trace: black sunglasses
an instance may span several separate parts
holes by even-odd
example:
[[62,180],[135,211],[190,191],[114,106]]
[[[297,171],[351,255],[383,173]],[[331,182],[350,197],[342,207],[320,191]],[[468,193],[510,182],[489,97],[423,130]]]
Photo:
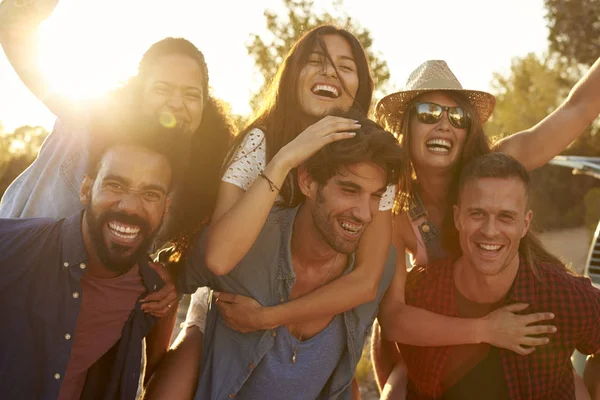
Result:
[[453,107],[443,106],[436,103],[428,102],[422,102],[414,104],[415,113],[417,118],[421,123],[430,124],[435,124],[442,118],[444,110],[446,112],[450,123],[455,127],[461,129],[469,129],[471,122],[471,114],[459,106]]

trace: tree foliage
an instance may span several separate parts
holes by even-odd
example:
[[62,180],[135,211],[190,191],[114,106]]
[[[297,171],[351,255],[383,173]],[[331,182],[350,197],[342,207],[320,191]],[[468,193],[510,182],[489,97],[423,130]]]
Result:
[[[540,57],[530,54],[522,58],[514,58],[508,75],[495,74],[492,84],[497,100],[496,108],[492,118],[486,126],[486,132],[492,136],[503,137],[532,127],[557,108],[567,96],[571,88],[583,73],[577,66],[564,62],[565,58],[556,54]],[[600,184],[596,179],[585,176],[573,176],[567,168],[548,165],[531,172],[534,188],[532,202],[536,224],[543,229],[552,229],[579,226],[584,223],[585,209],[583,201],[584,196],[591,188]],[[590,156],[600,154],[600,135],[597,128],[592,128],[583,133],[580,138],[570,145],[562,154]]]
[[565,63],[562,58],[554,55],[539,57],[532,53],[524,57],[513,59],[509,74],[505,75],[497,73],[493,74],[492,86],[497,102],[494,113],[486,127],[487,135],[501,137],[524,130],[533,126],[558,107],[567,96],[571,88],[579,77],[577,71],[571,66]]
[[2,195],[11,182],[33,162],[37,155],[42,144],[48,133],[43,127],[21,126],[11,133],[7,133],[0,129],[0,196]]
[[569,59],[583,64],[590,65],[599,57],[600,41],[600,0],[545,0],[549,30],[549,40],[551,50],[556,51]]
[[[316,14],[312,0],[283,0],[287,15],[282,16],[271,10],[265,10],[266,27],[269,32],[267,36],[252,34],[249,41],[246,45],[249,54],[253,59],[263,79],[263,84],[261,88],[252,98],[251,105],[255,109],[266,86],[275,75],[283,60],[293,45],[304,33],[317,26],[328,23],[347,29],[355,35],[362,44],[366,51],[369,58],[376,89],[383,90],[390,77],[387,62],[379,57],[372,49],[373,40],[369,31],[361,26],[344,12],[334,16],[328,12]],[[343,9],[342,0],[337,0],[334,6],[338,10]]]

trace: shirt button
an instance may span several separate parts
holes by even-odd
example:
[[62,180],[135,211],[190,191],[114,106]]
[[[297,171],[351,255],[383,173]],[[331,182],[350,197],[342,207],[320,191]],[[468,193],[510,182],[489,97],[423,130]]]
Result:
[[284,302],[284,298],[282,296],[280,299],[280,302]]
[[84,263],[82,263],[78,266],[80,266],[80,269],[84,270],[86,268],[86,264]]
[[55,380],[59,380],[61,377],[62,376],[58,373],[55,373],[54,376]]
[[228,397],[231,399],[232,399],[236,396],[232,393],[230,393]]
[[69,262],[64,262],[63,265],[65,268],[69,267]]
[[276,337],[277,335],[276,331],[272,331],[271,334],[272,337]]
[[68,334],[64,334],[66,335],[64,336],[66,340],[70,340],[71,339],[71,335],[67,333]]
[[79,298],[79,294],[78,292],[74,292],[72,295],[74,299],[75,299]]
[[423,224],[421,228],[422,230],[422,231],[426,233],[430,231],[430,227],[426,224],[424,224],[424,226]]
[[255,367],[256,366],[252,363],[250,364],[249,365],[250,370],[253,370]]

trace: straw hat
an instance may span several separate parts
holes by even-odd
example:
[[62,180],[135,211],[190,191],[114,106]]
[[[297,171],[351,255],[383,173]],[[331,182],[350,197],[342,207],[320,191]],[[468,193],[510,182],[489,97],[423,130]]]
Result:
[[401,121],[408,103],[416,97],[425,92],[445,90],[446,91],[457,91],[466,95],[476,110],[482,123],[486,122],[492,114],[495,104],[495,97],[491,94],[483,91],[465,90],[456,77],[449,68],[445,61],[439,60],[428,60],[422,64],[414,71],[411,74],[404,89],[386,96],[377,104],[376,111],[377,118],[383,120],[390,126],[397,126],[397,123]]

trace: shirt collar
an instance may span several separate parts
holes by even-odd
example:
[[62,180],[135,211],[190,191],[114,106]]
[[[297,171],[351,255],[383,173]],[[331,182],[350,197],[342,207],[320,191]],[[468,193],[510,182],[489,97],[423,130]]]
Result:
[[[88,255],[84,244],[82,232],[82,222],[84,214],[84,209],[72,215],[65,219],[63,224],[62,265],[65,268],[77,267],[77,270],[81,271],[81,277],[87,268]],[[149,265],[149,256],[144,255],[138,262],[140,274],[147,290],[151,292],[159,289],[165,284],[158,274]]]
[[62,267],[67,268],[77,266],[82,270],[86,269],[88,257],[86,249],[83,241],[82,230],[82,220],[84,211],[80,211],[66,218],[63,223],[62,232],[63,241],[62,242]]

